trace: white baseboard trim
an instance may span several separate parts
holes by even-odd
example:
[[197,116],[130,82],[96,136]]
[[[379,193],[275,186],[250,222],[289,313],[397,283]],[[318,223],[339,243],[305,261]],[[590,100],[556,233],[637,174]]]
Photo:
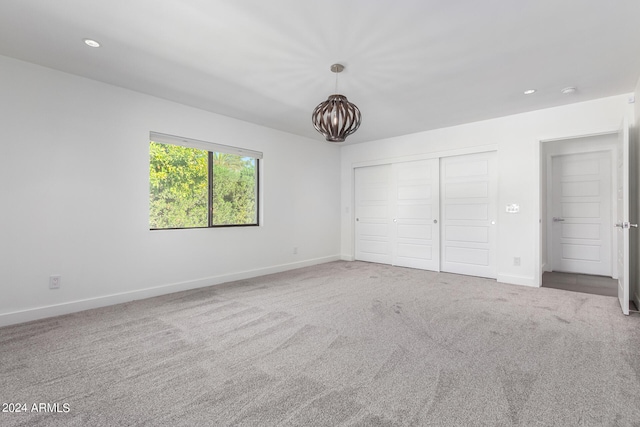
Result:
[[355,261],[355,257],[351,255],[343,254],[340,256],[340,260],[347,261]]
[[234,273],[163,285],[149,288],[63,303],[0,314],[0,327],[67,314],[153,297],[188,290],[217,285],[224,283],[256,277],[339,260],[343,257],[337,255],[313,259]]
[[539,285],[535,279],[535,278],[528,276],[522,276],[503,274],[498,274],[497,281],[503,283],[518,285],[533,287],[539,287]]

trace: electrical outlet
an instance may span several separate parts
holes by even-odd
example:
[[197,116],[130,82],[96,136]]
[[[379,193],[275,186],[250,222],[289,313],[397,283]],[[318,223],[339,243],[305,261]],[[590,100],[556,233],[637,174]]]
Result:
[[298,247],[293,247],[293,254],[298,254]]
[[59,289],[61,285],[61,276],[57,275],[51,275],[49,281],[49,288],[52,289]]
[[520,266],[521,264],[521,258],[519,257],[514,257],[513,261],[513,265],[516,266]]

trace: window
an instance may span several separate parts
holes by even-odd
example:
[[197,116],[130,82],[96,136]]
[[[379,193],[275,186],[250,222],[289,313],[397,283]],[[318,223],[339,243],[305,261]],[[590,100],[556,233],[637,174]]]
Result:
[[248,226],[258,225],[258,181],[259,161],[262,157],[262,153],[234,147],[183,138],[152,132],[150,136],[150,162],[149,167],[150,189],[150,203],[149,222],[151,230],[211,227]]

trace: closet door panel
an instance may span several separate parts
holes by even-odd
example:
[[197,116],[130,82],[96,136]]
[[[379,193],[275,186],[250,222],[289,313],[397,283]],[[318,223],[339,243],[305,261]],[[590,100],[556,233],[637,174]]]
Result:
[[496,152],[482,153],[442,158],[440,164],[441,200],[442,208],[441,271],[492,278],[497,276],[496,260],[497,219],[497,187]]
[[439,226],[438,222],[439,208],[439,159],[430,159],[418,161],[396,163],[392,165],[392,182],[391,191],[393,219],[392,229],[393,265],[438,271],[440,259],[439,254]]
[[382,165],[355,169],[355,259],[359,260],[387,264],[392,264],[391,228],[391,200],[390,194],[391,176],[391,165]]

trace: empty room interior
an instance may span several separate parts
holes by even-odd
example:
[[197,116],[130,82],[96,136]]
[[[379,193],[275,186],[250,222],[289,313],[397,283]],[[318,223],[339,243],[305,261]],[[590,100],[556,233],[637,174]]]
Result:
[[638,240],[640,166],[640,2],[633,0],[506,1],[380,0],[172,1],[25,0],[0,2],[0,426],[207,426],[637,426],[640,421],[640,276]]

